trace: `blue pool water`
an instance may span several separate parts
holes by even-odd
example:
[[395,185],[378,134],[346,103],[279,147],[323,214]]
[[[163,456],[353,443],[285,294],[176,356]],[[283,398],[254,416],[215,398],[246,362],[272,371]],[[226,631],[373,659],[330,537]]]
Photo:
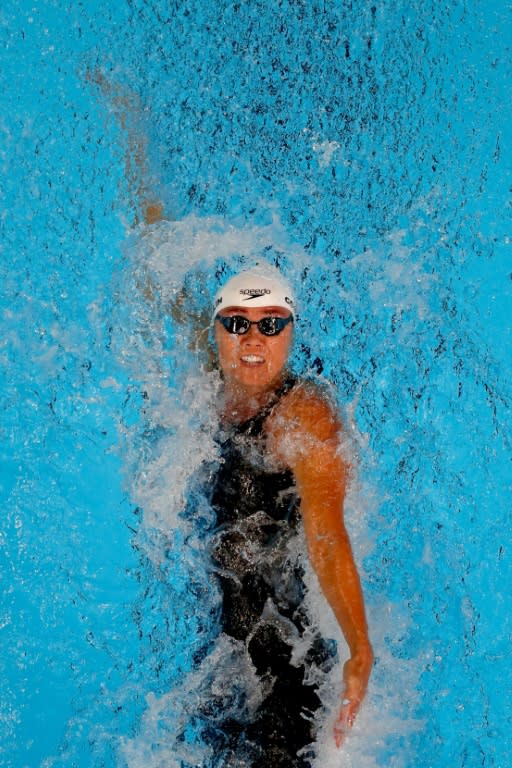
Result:
[[[510,648],[511,520],[511,361],[512,7],[504,0],[262,2],[132,0],[118,3],[14,2],[0,10],[1,317],[0,488],[3,512],[0,534],[0,766],[10,767],[173,766],[174,698],[194,702],[187,676],[193,651],[206,642],[211,628],[201,583],[189,588],[202,553],[183,544],[176,518],[187,497],[186,479],[211,448],[209,433],[200,432],[210,394],[199,394],[198,356],[168,308],[184,284],[199,308],[207,306],[222,261],[256,256],[279,262],[304,298],[294,362],[299,371],[314,370],[334,381],[360,468],[346,513],[362,575],[377,662],[366,706],[345,748],[336,755],[326,747],[322,767],[508,768],[511,760]],[[146,229],[137,224],[137,201],[125,158],[133,154],[129,132],[147,140],[147,176],[171,223]],[[92,83],[88,73],[101,71],[130,104],[128,126],[121,120],[119,103]]]

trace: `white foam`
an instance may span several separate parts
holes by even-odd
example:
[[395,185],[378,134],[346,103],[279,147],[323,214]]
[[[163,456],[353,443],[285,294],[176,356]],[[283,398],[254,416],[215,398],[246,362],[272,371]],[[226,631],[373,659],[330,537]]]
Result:
[[325,141],[315,142],[312,145],[313,150],[319,155],[319,164],[321,168],[325,168],[330,165],[334,155],[340,147],[340,144],[336,141],[323,140]]

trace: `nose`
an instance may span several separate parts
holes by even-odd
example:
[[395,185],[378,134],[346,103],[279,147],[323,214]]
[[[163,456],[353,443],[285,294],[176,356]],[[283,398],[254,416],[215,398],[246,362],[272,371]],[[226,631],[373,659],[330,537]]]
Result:
[[242,336],[242,340],[247,343],[256,344],[261,344],[262,342],[263,336],[260,332],[256,324],[251,324],[248,331]]

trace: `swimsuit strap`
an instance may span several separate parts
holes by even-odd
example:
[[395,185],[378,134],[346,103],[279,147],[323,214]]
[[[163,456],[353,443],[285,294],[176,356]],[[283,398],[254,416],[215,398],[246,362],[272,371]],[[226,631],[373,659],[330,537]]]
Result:
[[257,436],[261,434],[264,422],[272,410],[282,397],[290,391],[294,387],[297,382],[297,377],[290,374],[279,388],[274,392],[273,396],[270,400],[261,410],[248,420],[236,426],[234,429],[235,434],[248,434],[252,436]]

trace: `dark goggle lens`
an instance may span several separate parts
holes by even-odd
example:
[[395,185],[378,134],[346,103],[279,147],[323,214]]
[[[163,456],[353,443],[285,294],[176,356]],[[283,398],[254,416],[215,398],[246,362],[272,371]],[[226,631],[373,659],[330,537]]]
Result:
[[269,336],[277,335],[285,328],[288,323],[292,321],[292,316],[285,318],[269,316],[264,318],[257,322],[257,327],[262,334]]
[[229,333],[239,335],[247,333],[251,325],[257,325],[259,332],[267,336],[272,336],[277,335],[285,328],[287,324],[293,321],[293,315],[285,318],[269,316],[263,318],[258,321],[249,321],[246,317],[234,315],[235,316],[221,316],[217,315],[217,319]]

